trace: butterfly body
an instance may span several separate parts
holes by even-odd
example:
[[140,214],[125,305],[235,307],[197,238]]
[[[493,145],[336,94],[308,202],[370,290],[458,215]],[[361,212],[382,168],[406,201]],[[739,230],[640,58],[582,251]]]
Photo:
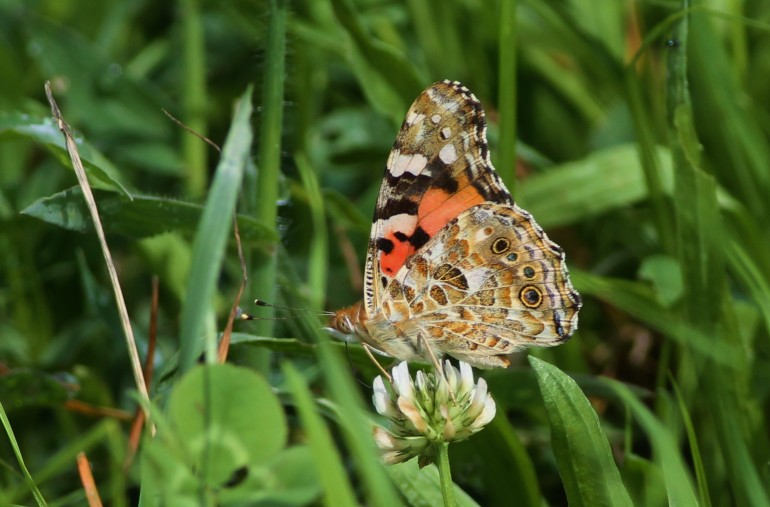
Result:
[[550,241],[528,212],[517,206],[490,163],[483,109],[474,96],[458,82],[440,81],[418,96],[407,115],[389,158],[375,212],[366,264],[364,298],[361,303],[337,312],[329,326],[343,334],[354,335],[374,349],[405,361],[447,354],[481,368],[508,366],[507,354],[526,346],[552,346],[567,340],[576,329],[580,298],[571,285],[561,247]]

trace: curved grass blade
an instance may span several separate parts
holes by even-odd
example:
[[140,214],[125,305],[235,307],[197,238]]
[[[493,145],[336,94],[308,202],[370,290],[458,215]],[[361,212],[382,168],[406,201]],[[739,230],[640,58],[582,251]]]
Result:
[[[197,356],[203,348],[204,323],[215,288],[225,251],[225,247],[241,181],[252,140],[252,133],[250,125],[252,91],[250,86],[240,99],[231,128],[228,134],[196,236],[193,248],[191,275],[181,316],[179,373],[183,373],[192,367]],[[206,337],[207,360],[213,363],[216,359],[216,336],[211,334]]]
[[12,448],[20,467],[25,480],[37,503],[40,507],[47,505],[45,500],[34,481],[25,464],[20,450],[13,431],[2,403],[0,401],[0,421],[2,424],[8,437]]
[[662,469],[662,475],[666,485],[670,505],[687,506],[698,506],[698,501],[687,468],[678,451],[676,440],[670,431],[656,418],[654,414],[637,399],[626,386],[621,383],[605,378],[604,381],[628,407],[647,435],[655,453],[656,461]]
[[297,155],[296,160],[296,165],[301,177],[303,186],[306,193],[311,215],[312,227],[312,235],[308,257],[308,284],[311,295],[311,301],[314,308],[320,310],[323,306],[327,280],[328,258],[328,234],[326,224],[326,213],[318,179],[307,158],[303,155]]
[[317,411],[310,392],[306,385],[304,380],[294,366],[286,361],[283,366],[283,371],[286,378],[287,386],[293,397],[303,426],[307,434],[307,444],[309,445],[324,492],[324,504],[331,506],[357,506],[355,495],[346,472],[331,435]]
[[688,411],[687,406],[681,392],[676,383],[674,378],[670,378],[683,424],[691,451],[691,458],[695,472],[701,506],[706,507],[711,507],[712,504],[709,495],[707,477],[705,472],[697,438],[695,427]]
[[643,284],[626,280],[605,278],[577,270],[571,270],[572,281],[581,293],[594,296],[614,306],[643,321],[654,329],[703,356],[712,360],[717,364],[734,367],[740,363],[740,351],[733,346],[718,340],[714,340],[712,336],[690,325],[677,314],[661,306],[651,289]]
[[[318,364],[322,371],[327,392],[336,405],[342,436],[349,450],[358,475],[366,492],[366,498],[370,500],[370,505],[382,507],[401,504],[400,499],[381,461],[371,433],[371,422],[356,387],[356,382],[351,373],[350,367],[341,355],[340,347],[333,347],[328,336],[321,332],[318,320],[304,313],[300,313],[295,321],[303,334],[312,342],[316,344]],[[300,283],[290,261],[281,256],[281,273],[288,278],[283,292],[287,304],[294,307],[302,306],[295,293],[287,288],[298,287]]]

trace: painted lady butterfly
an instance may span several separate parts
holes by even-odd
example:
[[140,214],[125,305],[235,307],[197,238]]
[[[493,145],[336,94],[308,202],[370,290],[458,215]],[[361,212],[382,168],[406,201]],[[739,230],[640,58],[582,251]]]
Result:
[[510,363],[505,355],[527,346],[551,347],[568,340],[576,329],[581,300],[571,284],[561,247],[550,241],[529,213],[517,206],[490,162],[484,111],[475,96],[459,82],[445,81],[432,85],[417,98],[409,110],[391,152],[376,205],[366,263],[364,299],[356,305],[337,311],[329,324],[334,331],[358,337],[366,347],[403,360],[428,359],[447,354],[481,368],[506,367]]

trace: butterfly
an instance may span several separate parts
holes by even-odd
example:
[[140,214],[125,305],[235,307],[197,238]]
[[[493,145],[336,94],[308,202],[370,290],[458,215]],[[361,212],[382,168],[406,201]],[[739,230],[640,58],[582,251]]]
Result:
[[436,356],[448,355],[480,368],[508,367],[508,354],[528,346],[550,347],[567,341],[576,329],[581,300],[570,281],[563,250],[549,239],[529,213],[516,205],[491,163],[483,107],[473,94],[459,82],[446,80],[429,86],[411,105],[390,153],[374,213],[366,262],[363,301],[334,313],[328,326],[335,332],[358,338],[366,348],[403,360],[436,360]]

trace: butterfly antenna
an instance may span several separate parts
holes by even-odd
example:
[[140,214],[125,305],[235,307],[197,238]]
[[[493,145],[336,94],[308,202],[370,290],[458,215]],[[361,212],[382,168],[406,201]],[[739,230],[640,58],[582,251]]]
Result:
[[255,299],[254,302],[255,306],[266,307],[289,311],[313,312],[319,315],[329,316],[334,315],[334,312],[325,311],[315,312],[313,310],[306,308],[297,308],[291,307],[272,304],[260,299]]
[[[322,316],[330,316],[335,314],[327,311],[315,312],[311,309],[301,308],[296,308],[285,306],[272,304],[260,299],[255,299],[253,303],[257,306],[270,308],[292,312],[313,312],[317,315]],[[252,315],[245,312],[239,308],[238,317],[242,320],[291,320],[297,318],[296,316],[262,317]]]
[[238,308],[238,312],[237,316],[240,320],[255,321],[270,321],[291,320],[297,318],[296,316],[290,316],[268,317],[262,317],[249,314]]

